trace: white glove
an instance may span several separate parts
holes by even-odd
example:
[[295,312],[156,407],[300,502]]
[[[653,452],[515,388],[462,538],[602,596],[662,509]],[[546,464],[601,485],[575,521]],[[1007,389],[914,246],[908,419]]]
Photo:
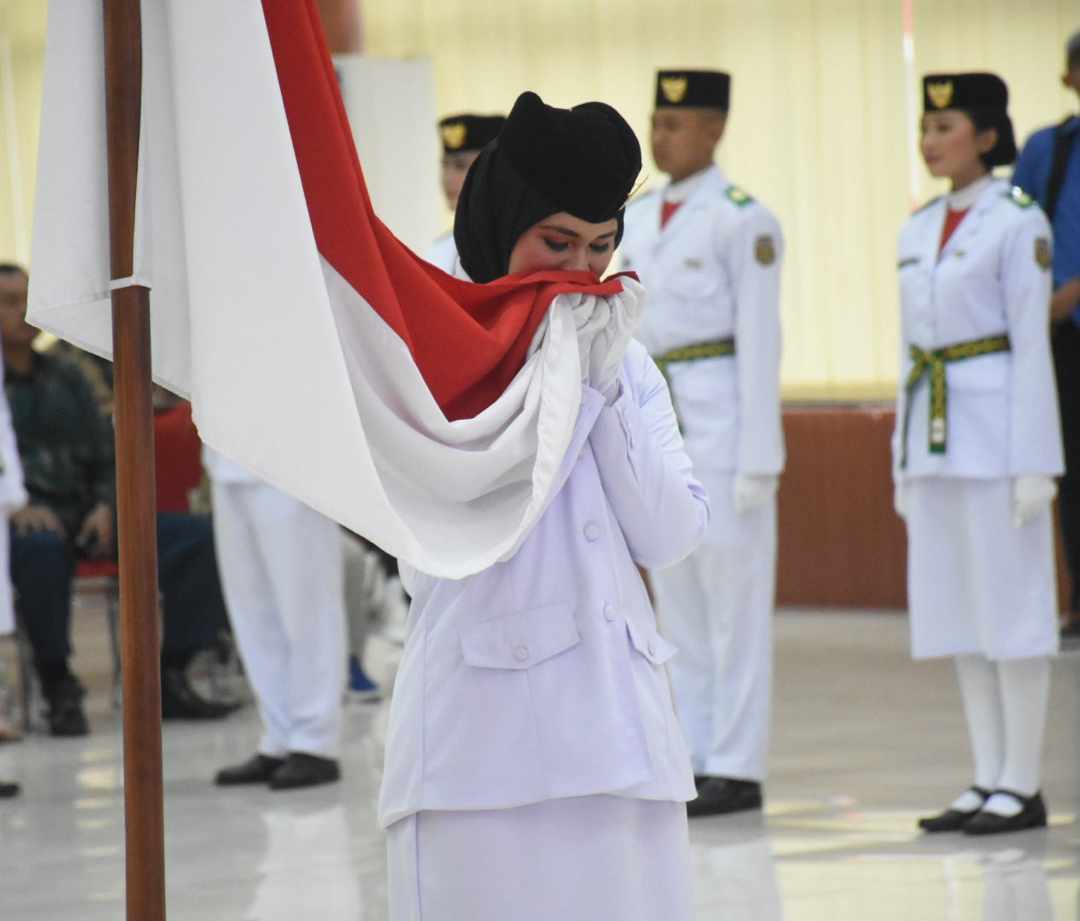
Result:
[[736,474],[734,479],[733,490],[734,507],[737,514],[741,515],[762,506],[775,496],[778,488],[778,476],[772,475]]
[[591,386],[600,391],[610,404],[619,394],[619,379],[625,351],[641,320],[645,300],[641,291],[625,290],[619,294],[605,299],[610,311],[607,323],[593,338],[589,359],[589,379]]
[[907,497],[904,482],[897,479],[894,483],[894,495],[893,499],[894,509],[897,515],[902,519],[906,520],[907,504]]
[[1012,503],[1013,509],[1012,519],[1014,527],[1021,528],[1032,522],[1044,511],[1048,509],[1057,493],[1056,481],[1050,476],[1035,475],[1014,477],[1012,485],[1013,489]]

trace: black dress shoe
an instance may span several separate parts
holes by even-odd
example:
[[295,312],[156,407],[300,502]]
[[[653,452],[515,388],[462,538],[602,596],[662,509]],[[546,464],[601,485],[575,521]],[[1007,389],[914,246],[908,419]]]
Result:
[[170,668],[163,670],[161,678],[162,698],[162,718],[166,720],[214,720],[221,719],[238,709],[238,704],[228,704],[207,700],[196,691],[183,670]]
[[[950,808],[932,817],[925,817],[918,820],[918,825],[920,829],[928,833],[938,833],[960,831],[979,813],[979,809],[969,810],[959,810]],[[990,791],[977,786],[973,786],[969,789],[981,797],[983,804],[991,796]]]
[[215,784],[221,786],[229,786],[268,783],[275,772],[285,763],[284,759],[272,757],[261,754],[256,754],[245,762],[220,770],[215,777]]
[[744,811],[761,810],[763,802],[761,786],[758,782],[719,777],[706,777],[698,789],[698,797],[687,804],[688,817],[730,814]]
[[73,675],[68,675],[47,689],[45,695],[49,705],[48,718],[50,734],[56,737],[77,737],[89,735],[89,725],[82,703],[85,693],[83,686]]
[[18,784],[14,783],[0,782],[0,798],[11,798],[16,796],[20,793],[20,788]]
[[271,776],[269,783],[271,789],[277,791],[297,789],[335,782],[340,779],[340,768],[337,760],[312,755],[304,753],[295,752],[289,754],[285,762]]
[[1022,805],[1021,811],[1014,816],[1005,816],[983,809],[965,825],[963,831],[965,835],[981,836],[1043,828],[1047,826],[1047,811],[1040,792],[1029,797],[1007,790],[996,790],[994,795],[1003,794],[1013,798]]

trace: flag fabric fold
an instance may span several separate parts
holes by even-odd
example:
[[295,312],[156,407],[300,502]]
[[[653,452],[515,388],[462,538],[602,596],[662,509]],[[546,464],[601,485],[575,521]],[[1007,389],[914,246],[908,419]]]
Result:
[[[429,574],[462,578],[512,554],[550,501],[576,421],[587,357],[602,316],[637,311],[642,293],[634,281],[557,273],[472,286],[420,261],[374,215],[313,0],[143,0],[144,67],[135,282],[151,287],[154,379],[191,399],[200,434],[210,446]],[[98,0],[73,0],[50,10],[30,293],[30,321],[100,355],[111,356],[101,15]]]

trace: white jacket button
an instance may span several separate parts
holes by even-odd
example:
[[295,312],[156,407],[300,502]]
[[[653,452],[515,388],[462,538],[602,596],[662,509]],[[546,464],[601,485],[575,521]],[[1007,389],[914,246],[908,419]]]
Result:
[[590,542],[596,542],[601,537],[602,531],[601,526],[595,522],[588,522],[584,528],[584,537]]
[[527,646],[522,644],[514,647],[513,652],[514,658],[519,662],[524,662],[528,660],[529,656],[529,650]]
[[650,641],[647,645],[647,651],[650,656],[655,656],[655,644]]
[[604,604],[603,609],[603,617],[608,622],[614,622],[616,615],[615,606],[609,602]]

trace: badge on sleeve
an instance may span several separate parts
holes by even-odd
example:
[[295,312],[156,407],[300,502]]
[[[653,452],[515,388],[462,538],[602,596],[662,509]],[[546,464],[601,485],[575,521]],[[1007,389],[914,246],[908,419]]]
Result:
[[1038,237],[1034,243],[1034,254],[1036,263],[1044,270],[1050,269],[1052,265],[1052,251],[1049,239],[1045,237]]
[[771,265],[775,262],[776,256],[776,250],[773,238],[769,233],[756,238],[754,248],[754,255],[757,262],[765,267]]

